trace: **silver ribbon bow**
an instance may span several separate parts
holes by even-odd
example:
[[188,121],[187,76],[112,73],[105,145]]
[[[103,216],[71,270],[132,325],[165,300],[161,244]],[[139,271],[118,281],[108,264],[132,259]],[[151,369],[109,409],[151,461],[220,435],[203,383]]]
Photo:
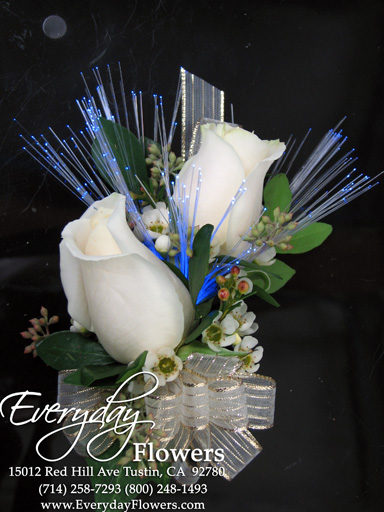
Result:
[[[192,354],[185,363],[178,380],[168,383],[146,397],[147,414],[153,413],[156,428],[164,431],[166,435],[161,442],[161,448],[215,450],[219,448],[224,451],[224,460],[220,461],[211,460],[210,465],[223,468],[224,477],[229,480],[233,478],[261,452],[262,448],[248,429],[265,429],[273,426],[276,384],[273,379],[256,374],[241,372],[242,361],[235,357],[210,356],[199,354]],[[188,462],[177,462],[175,466],[182,469],[183,476],[182,483],[195,483],[199,478]]]

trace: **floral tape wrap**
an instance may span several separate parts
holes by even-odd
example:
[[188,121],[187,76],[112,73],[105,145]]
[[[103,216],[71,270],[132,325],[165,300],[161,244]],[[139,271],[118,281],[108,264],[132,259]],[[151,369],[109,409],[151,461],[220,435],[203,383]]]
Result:
[[[190,448],[211,449],[215,450],[219,448],[224,449],[224,460],[220,462],[212,460],[211,465],[224,468],[224,477],[230,480],[234,477],[263,450],[248,429],[265,429],[273,426],[276,383],[273,379],[255,374],[240,373],[241,363],[236,357],[217,357],[198,354],[192,354],[187,360],[178,380],[161,387],[146,397],[147,413],[153,413],[157,429],[163,430],[167,435],[161,441],[161,447],[181,449]],[[178,462],[175,467],[182,468],[184,475],[182,483],[193,483],[199,479],[192,472],[190,465],[186,462]]]

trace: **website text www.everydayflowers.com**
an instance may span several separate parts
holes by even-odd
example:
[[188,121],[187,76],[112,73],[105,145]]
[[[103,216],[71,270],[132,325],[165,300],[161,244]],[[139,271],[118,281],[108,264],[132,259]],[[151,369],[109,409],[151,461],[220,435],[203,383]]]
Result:
[[183,502],[179,503],[175,502],[147,502],[140,499],[134,499],[128,503],[124,503],[116,501],[108,503],[85,502],[78,498],[75,502],[41,502],[41,509],[50,511],[59,510],[63,511],[68,510],[95,510],[105,512],[108,510],[124,511],[137,510],[205,510],[205,504],[202,502]]

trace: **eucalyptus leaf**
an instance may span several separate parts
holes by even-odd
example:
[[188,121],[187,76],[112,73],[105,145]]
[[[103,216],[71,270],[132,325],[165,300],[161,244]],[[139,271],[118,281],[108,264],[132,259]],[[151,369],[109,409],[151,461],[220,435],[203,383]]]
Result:
[[204,283],[205,277],[208,271],[210,252],[210,242],[213,230],[213,225],[207,224],[200,228],[194,239],[193,246],[193,255],[189,261],[189,288],[193,303],[195,305],[197,300],[198,294]]
[[103,155],[105,151],[101,146],[99,140],[95,138],[92,145],[92,156],[96,166],[100,174],[111,187],[113,182],[108,173],[105,161],[115,159],[124,180],[127,185],[129,190],[138,193],[140,192],[140,184],[135,176],[136,174],[143,183],[147,184],[147,168],[145,160],[145,153],[142,145],[134,134],[119,124],[101,117],[98,119],[100,127],[106,139],[107,147],[113,152],[105,157]]
[[104,349],[97,341],[93,341],[86,338],[80,334],[69,331],[60,331],[45,338],[36,344],[36,351],[46,364],[57,370],[77,369],[85,366],[96,365],[107,365],[116,362]]
[[217,316],[219,312],[217,311],[213,311],[210,313],[204,318],[203,319],[199,325],[191,332],[185,340],[184,343],[185,345],[190,343],[196,339],[203,331],[211,325],[213,321]]
[[278,174],[270,180],[269,180],[264,189],[264,205],[266,209],[265,214],[269,216],[273,221],[273,212],[276,207],[280,208],[281,212],[287,212],[289,211],[292,199],[292,194],[289,185],[288,177],[284,174]]
[[293,249],[283,251],[277,248],[276,247],[276,252],[282,254],[299,254],[307,252],[321,245],[332,232],[332,225],[325,223],[317,222],[310,225],[293,235],[293,236],[289,243],[293,246]]

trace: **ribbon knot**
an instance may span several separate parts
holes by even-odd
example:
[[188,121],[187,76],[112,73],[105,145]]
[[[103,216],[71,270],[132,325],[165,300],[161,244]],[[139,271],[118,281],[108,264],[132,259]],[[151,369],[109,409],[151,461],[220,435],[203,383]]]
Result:
[[[241,371],[242,363],[238,358],[231,358],[193,354],[186,361],[177,381],[168,383],[145,398],[147,413],[152,413],[157,429],[164,431],[165,435],[161,442],[161,447],[178,449],[197,448],[214,452],[220,448],[224,453],[224,460],[217,460],[213,457],[207,464],[223,468],[224,476],[229,480],[233,478],[262,451],[262,447],[247,429],[265,429],[273,426],[276,383],[273,379],[255,374],[248,374]],[[183,473],[182,482],[187,484],[197,482],[198,477],[188,462],[176,462],[175,466]]]

